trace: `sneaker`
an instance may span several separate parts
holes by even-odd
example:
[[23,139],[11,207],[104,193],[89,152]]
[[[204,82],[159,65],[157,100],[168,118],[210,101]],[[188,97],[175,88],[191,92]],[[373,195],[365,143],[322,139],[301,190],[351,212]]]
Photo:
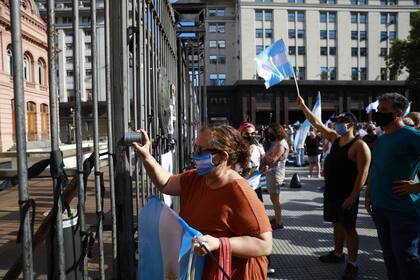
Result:
[[341,256],[337,256],[334,251],[331,252],[325,255],[320,256],[319,259],[321,262],[326,263],[344,263],[345,257],[343,253]]
[[282,224],[277,224],[275,220],[276,219],[271,219],[270,222],[272,229],[272,230],[283,229],[284,227],[284,225]]
[[347,264],[344,273],[342,276],[342,279],[345,280],[353,280],[357,279],[358,269],[358,267],[353,265],[354,264],[348,263]]
[[271,267],[269,267],[267,271],[267,274],[274,274],[275,273],[275,269]]
[[312,178],[312,175],[308,174],[307,177],[308,178]]
[[317,176],[318,179],[322,177],[321,176],[319,173]]

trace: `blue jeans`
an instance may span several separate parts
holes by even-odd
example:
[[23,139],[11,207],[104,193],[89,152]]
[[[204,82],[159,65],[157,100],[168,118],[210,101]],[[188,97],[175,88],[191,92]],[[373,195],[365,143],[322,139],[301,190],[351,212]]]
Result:
[[382,249],[389,280],[403,280],[420,279],[419,237],[420,235],[420,216],[415,213],[406,213],[381,209],[382,208],[373,207],[373,219],[376,225],[378,236]]
[[297,162],[296,162],[298,166],[300,166],[304,165],[305,161],[304,160],[304,148],[298,148],[296,152],[296,158]]

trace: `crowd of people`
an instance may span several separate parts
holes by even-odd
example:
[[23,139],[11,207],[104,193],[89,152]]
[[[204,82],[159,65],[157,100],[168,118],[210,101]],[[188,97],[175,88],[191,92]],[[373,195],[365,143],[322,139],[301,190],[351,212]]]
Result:
[[[328,124],[323,124],[311,111],[299,95],[296,102],[312,126],[305,142],[305,148],[309,164],[308,177],[325,178],[324,201],[324,220],[332,223],[335,249],[318,258],[323,263],[346,263],[342,279],[356,279],[358,272],[358,236],[356,226],[360,192],[365,188],[365,207],[375,223],[389,279],[420,279],[419,237],[420,233],[420,113],[412,112],[404,119],[404,113],[409,103],[405,97],[394,92],[379,97],[378,111],[373,114],[373,122],[360,123],[352,113],[343,113],[330,119]],[[223,124],[202,128],[195,143],[195,153],[191,156],[197,167],[175,176],[164,170],[150,154],[150,142],[144,130],[145,143],[134,143],[138,155],[156,187],[165,194],[179,195],[181,199],[180,216],[191,226],[202,232],[204,236],[195,238],[193,245],[196,254],[206,256],[203,279],[217,279],[218,265],[206,255],[211,251],[217,258],[222,239],[227,239],[232,253],[231,272],[232,279],[266,279],[268,273],[274,271],[269,265],[269,257],[272,247],[272,231],[285,229],[281,215],[280,190],[284,183],[286,166],[289,154],[294,153],[297,165],[302,165],[304,160],[303,151],[293,151],[293,145],[296,128],[289,125],[271,124],[263,130],[260,138],[253,123],[244,122],[238,129]],[[265,212],[260,181],[261,174],[265,175],[268,193],[274,210],[274,217],[270,220]],[[348,255],[347,261],[342,252],[346,244]]]

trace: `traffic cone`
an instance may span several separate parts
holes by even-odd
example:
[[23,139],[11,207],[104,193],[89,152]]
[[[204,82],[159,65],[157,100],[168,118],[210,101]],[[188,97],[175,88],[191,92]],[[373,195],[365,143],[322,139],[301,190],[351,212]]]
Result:
[[301,188],[302,186],[301,181],[300,183],[300,179],[297,173],[293,173],[295,174],[293,175],[290,183],[290,188]]

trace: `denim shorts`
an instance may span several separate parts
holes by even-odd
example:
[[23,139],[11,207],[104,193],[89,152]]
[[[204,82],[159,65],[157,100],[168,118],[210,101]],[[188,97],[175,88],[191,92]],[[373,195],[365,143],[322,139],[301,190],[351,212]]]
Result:
[[266,179],[267,189],[270,194],[279,194],[280,192],[280,188],[284,181],[285,177],[285,168],[271,168],[266,174]]

